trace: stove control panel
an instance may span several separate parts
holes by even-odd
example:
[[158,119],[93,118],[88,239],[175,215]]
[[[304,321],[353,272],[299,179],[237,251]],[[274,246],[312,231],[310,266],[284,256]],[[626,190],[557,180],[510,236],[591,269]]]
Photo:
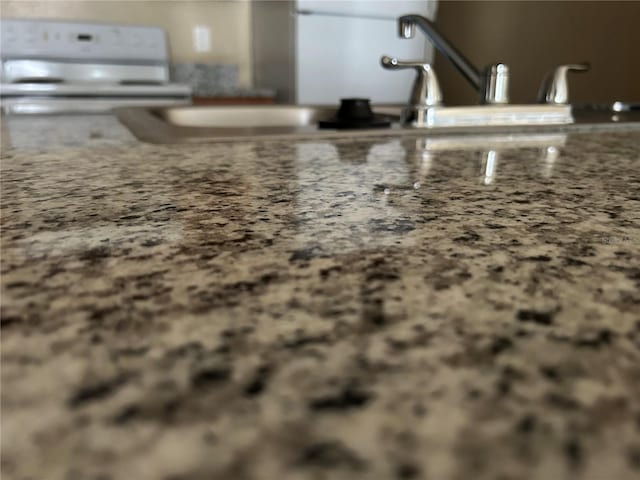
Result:
[[115,63],[135,61],[139,63],[168,63],[168,53],[165,33],[161,28],[76,22],[68,22],[44,20],[32,20],[2,19],[0,27],[2,48],[1,50],[2,60],[13,59],[43,59],[85,62],[95,61],[109,63]]

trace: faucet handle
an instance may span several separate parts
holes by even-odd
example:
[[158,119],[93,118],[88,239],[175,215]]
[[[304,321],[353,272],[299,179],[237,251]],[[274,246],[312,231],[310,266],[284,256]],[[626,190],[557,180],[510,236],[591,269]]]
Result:
[[571,71],[580,72],[589,71],[590,65],[587,61],[580,64],[568,64],[559,66],[547,74],[539,90],[537,98],[538,103],[557,104],[567,104],[569,95],[567,73]]
[[430,64],[423,61],[403,61],[384,55],[381,59],[381,64],[383,68],[391,70],[398,70],[412,68],[416,70],[417,76],[413,86],[409,101],[410,105],[415,106],[428,107],[442,104],[442,93],[434,69]]
[[419,69],[425,66],[429,66],[429,64],[422,61],[403,61],[396,58],[385,55],[381,57],[381,63],[384,68],[391,69],[398,69],[415,68]]
[[482,94],[481,103],[486,104],[507,104],[509,101],[509,69],[507,65],[500,63],[496,64],[490,65],[485,68],[484,77],[482,85]]

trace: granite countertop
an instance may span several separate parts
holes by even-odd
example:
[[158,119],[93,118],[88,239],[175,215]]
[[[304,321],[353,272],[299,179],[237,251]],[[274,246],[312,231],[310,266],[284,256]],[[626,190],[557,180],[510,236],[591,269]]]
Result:
[[487,136],[486,146],[444,146],[412,137],[162,146],[138,143],[109,116],[5,120],[2,159],[2,471],[4,479],[453,479],[637,479],[640,475],[640,130],[569,134],[543,143],[503,144]]
[[239,86],[239,77],[238,66],[234,64],[206,63],[173,63],[170,68],[172,82],[185,83],[191,86],[193,97],[212,98],[273,98],[276,93],[274,89],[243,86]]
[[276,92],[274,89],[260,88],[231,87],[233,88],[222,88],[210,89],[203,91],[195,91],[193,94],[193,98],[266,98],[264,99],[275,97]]

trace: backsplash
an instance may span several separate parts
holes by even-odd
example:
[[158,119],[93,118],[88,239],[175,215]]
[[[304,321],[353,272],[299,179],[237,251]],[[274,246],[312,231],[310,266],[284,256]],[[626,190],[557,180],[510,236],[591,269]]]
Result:
[[193,96],[206,96],[218,94],[222,92],[230,91],[236,88],[238,84],[238,66],[231,64],[215,64],[193,63],[174,63],[170,68],[170,76],[173,81],[179,83],[186,83],[192,87]]
[[[528,1],[485,1],[440,1],[437,23],[442,32],[469,60],[480,68],[490,63],[503,62],[509,66],[511,76],[510,95],[512,103],[525,103],[534,101],[538,88],[548,71],[560,64],[572,64],[588,61],[591,65],[590,72],[570,76],[570,101],[580,103],[610,103],[617,100],[635,101],[640,98],[640,64],[637,60],[636,46],[640,44],[640,30],[637,25],[640,14],[640,2],[594,1],[556,1],[550,2]],[[445,102],[451,104],[467,104],[477,102],[477,95],[462,76],[442,57],[437,54],[435,62],[436,72],[443,88]]]

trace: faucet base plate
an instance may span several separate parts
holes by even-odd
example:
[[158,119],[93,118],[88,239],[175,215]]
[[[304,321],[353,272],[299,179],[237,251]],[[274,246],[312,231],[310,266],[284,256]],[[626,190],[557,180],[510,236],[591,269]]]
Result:
[[418,128],[475,127],[549,125],[557,125],[570,124],[574,122],[570,105],[558,105],[535,104],[531,105],[488,105],[449,107],[442,106],[426,107],[409,106],[404,109],[401,118],[401,123],[405,125]]

